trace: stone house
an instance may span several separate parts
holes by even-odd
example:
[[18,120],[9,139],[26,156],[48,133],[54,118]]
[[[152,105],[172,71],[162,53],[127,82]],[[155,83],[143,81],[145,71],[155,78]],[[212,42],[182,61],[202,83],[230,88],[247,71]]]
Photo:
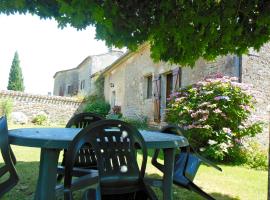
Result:
[[96,55],[89,56],[82,61],[76,68],[69,69],[56,72],[54,76],[54,86],[53,95],[58,96],[73,96],[79,94],[85,95],[91,93],[91,83],[90,76],[95,73],[103,69],[111,64],[121,56],[124,52],[114,50],[110,50],[109,52],[104,54]]
[[150,122],[159,122],[164,120],[164,111],[166,107],[166,100],[172,91],[180,87],[184,87],[197,81],[202,79],[206,76],[213,73],[218,72],[231,76],[239,76],[240,70],[239,57],[230,55],[218,58],[215,62],[207,62],[201,59],[197,61],[196,66],[192,69],[188,67],[181,68],[177,65],[173,65],[162,62],[154,63],[150,57],[150,51],[149,46],[146,44],[140,47],[136,52],[128,52],[113,63],[102,72],[105,78],[104,87],[104,92],[106,100],[110,103],[112,107],[116,105],[121,106],[121,110],[124,116],[129,117],[147,116]]
[[[150,50],[149,45],[145,44],[140,47],[136,52],[127,52],[109,66],[103,70],[101,74],[105,77],[104,84],[104,91],[105,99],[110,103],[112,108],[114,105],[121,106],[121,111],[124,117],[139,118],[145,115],[150,123],[159,123],[164,121],[164,115],[166,107],[166,100],[174,89],[187,86],[205,78],[208,75],[219,72],[225,75],[238,77],[240,82],[250,83],[254,86],[254,90],[259,91],[261,95],[257,96],[256,114],[265,121],[267,121],[267,116],[266,107],[270,99],[270,81],[268,80],[270,76],[270,72],[267,67],[270,63],[270,44],[265,45],[260,52],[252,53],[241,57],[230,55],[219,57],[214,61],[209,62],[202,59],[198,60],[193,68],[186,67],[180,68],[180,66],[161,62],[154,63],[150,57]],[[266,143],[267,132],[265,128],[264,134],[259,136],[261,143]]]

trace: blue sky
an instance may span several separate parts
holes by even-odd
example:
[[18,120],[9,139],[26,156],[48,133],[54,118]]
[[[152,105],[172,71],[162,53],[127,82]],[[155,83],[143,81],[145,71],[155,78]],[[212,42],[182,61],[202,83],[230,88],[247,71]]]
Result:
[[57,23],[53,20],[40,20],[39,17],[30,15],[14,15],[8,16],[4,15],[0,15],[0,90],[6,89],[8,81],[9,71],[15,51],[18,51],[21,66],[23,73],[26,92],[37,94],[46,94],[53,91],[53,76],[56,71],[67,69],[75,67],[88,56],[108,52],[104,42],[95,40],[95,29],[92,27],[87,28],[86,30],[80,31],[70,27],[63,29],[57,28]]

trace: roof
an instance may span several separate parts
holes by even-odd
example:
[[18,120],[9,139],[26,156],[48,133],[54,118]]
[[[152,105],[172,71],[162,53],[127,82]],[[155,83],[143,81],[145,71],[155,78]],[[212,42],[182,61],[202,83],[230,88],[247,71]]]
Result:
[[77,67],[65,70],[58,71],[54,74],[53,78],[54,78],[60,73],[71,71],[79,69],[84,63],[91,59],[91,56],[89,56],[85,58]]
[[139,46],[139,48],[135,51],[129,51],[129,50],[120,57],[110,65],[102,70],[102,71],[97,72],[91,75],[91,77],[95,77],[98,74],[104,75],[106,73],[110,71],[118,66],[122,63],[126,61],[129,58],[134,55],[138,52],[145,48],[146,47],[150,45],[147,43],[142,44],[144,45]]
[[58,71],[54,74],[53,78],[54,78],[60,73],[71,71],[79,69],[81,66],[84,66],[82,65],[93,57],[103,56],[104,55],[109,54],[113,52],[114,53],[123,53],[122,51],[116,50],[112,50],[109,52],[105,53],[96,55],[92,55],[85,58],[77,67],[69,69]]

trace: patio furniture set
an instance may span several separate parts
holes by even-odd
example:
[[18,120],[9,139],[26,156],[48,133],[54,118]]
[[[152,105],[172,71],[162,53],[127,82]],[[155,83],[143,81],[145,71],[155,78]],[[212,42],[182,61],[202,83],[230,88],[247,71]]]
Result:
[[[15,168],[16,162],[15,156],[9,144],[41,148],[39,174],[34,200],[52,200],[62,196],[66,200],[74,199],[72,192],[83,189],[83,199],[107,199],[126,199],[138,200],[149,199],[153,200],[158,199],[151,187],[159,187],[162,191],[164,200],[172,200],[172,184],[174,184],[196,192],[206,199],[212,200],[215,199],[205,192],[193,182],[194,178],[201,163],[203,162],[221,171],[219,167],[196,153],[189,144],[186,138],[182,136],[181,127],[173,126],[168,126],[160,131],[154,131],[138,130],[128,123],[118,120],[109,120],[92,113],[81,113],[70,119],[65,128],[27,128],[8,130],[6,116],[0,117],[0,146],[4,164],[0,169],[0,178],[9,172],[10,175],[6,180],[0,183],[0,198],[14,187],[20,180]],[[163,173],[163,179],[153,179],[145,175],[148,153],[147,149],[156,149],[152,159],[152,164]],[[157,159],[161,149],[164,155],[164,163],[160,164]],[[59,152],[64,149],[62,163],[58,166]],[[142,159],[138,162],[137,158],[137,154],[141,154]],[[175,153],[179,148],[181,153]]]

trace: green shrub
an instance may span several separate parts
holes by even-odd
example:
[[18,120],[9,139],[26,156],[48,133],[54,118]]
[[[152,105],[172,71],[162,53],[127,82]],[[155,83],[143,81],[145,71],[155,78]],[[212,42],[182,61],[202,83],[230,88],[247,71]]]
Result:
[[92,112],[100,115],[104,117],[106,117],[108,114],[110,110],[110,104],[105,101],[104,99],[94,95],[93,96],[89,96],[87,99],[85,109],[84,107],[84,112]]
[[243,150],[244,156],[242,156],[246,158],[246,160],[245,164],[250,167],[252,168],[259,169],[267,170],[268,168],[268,151],[262,148],[258,142],[256,142],[252,141],[254,142],[249,142],[248,144],[244,146]]
[[0,114],[3,115],[7,115],[5,116],[10,117],[10,115],[13,109],[13,103],[12,99],[3,99],[1,100],[0,101]]
[[37,115],[33,118],[32,123],[39,125],[44,125],[47,121],[48,119],[46,115],[40,114],[38,115]]
[[121,120],[131,124],[132,125],[138,129],[148,129],[147,118],[148,117],[137,118],[139,119],[129,118],[124,117],[122,118],[121,119]]
[[230,148],[229,151],[229,156],[227,161],[229,162],[233,162],[235,164],[243,164],[248,167],[251,168],[262,170],[267,170],[268,168],[268,151],[262,148],[258,142],[254,141],[251,141],[247,142],[243,145],[235,146],[234,148]]
[[251,112],[253,108],[253,99],[250,93],[250,86],[236,82],[233,82],[234,78],[224,77],[216,76],[218,77],[205,79],[206,80],[179,90],[171,95],[169,101],[166,113],[166,121],[170,123],[177,124],[185,129],[184,134],[195,148],[199,149],[206,155],[211,158],[222,161],[223,160],[230,159],[229,151],[237,146],[241,145],[243,138],[247,136],[252,137],[262,131],[262,123],[258,121],[254,118],[250,118]]

